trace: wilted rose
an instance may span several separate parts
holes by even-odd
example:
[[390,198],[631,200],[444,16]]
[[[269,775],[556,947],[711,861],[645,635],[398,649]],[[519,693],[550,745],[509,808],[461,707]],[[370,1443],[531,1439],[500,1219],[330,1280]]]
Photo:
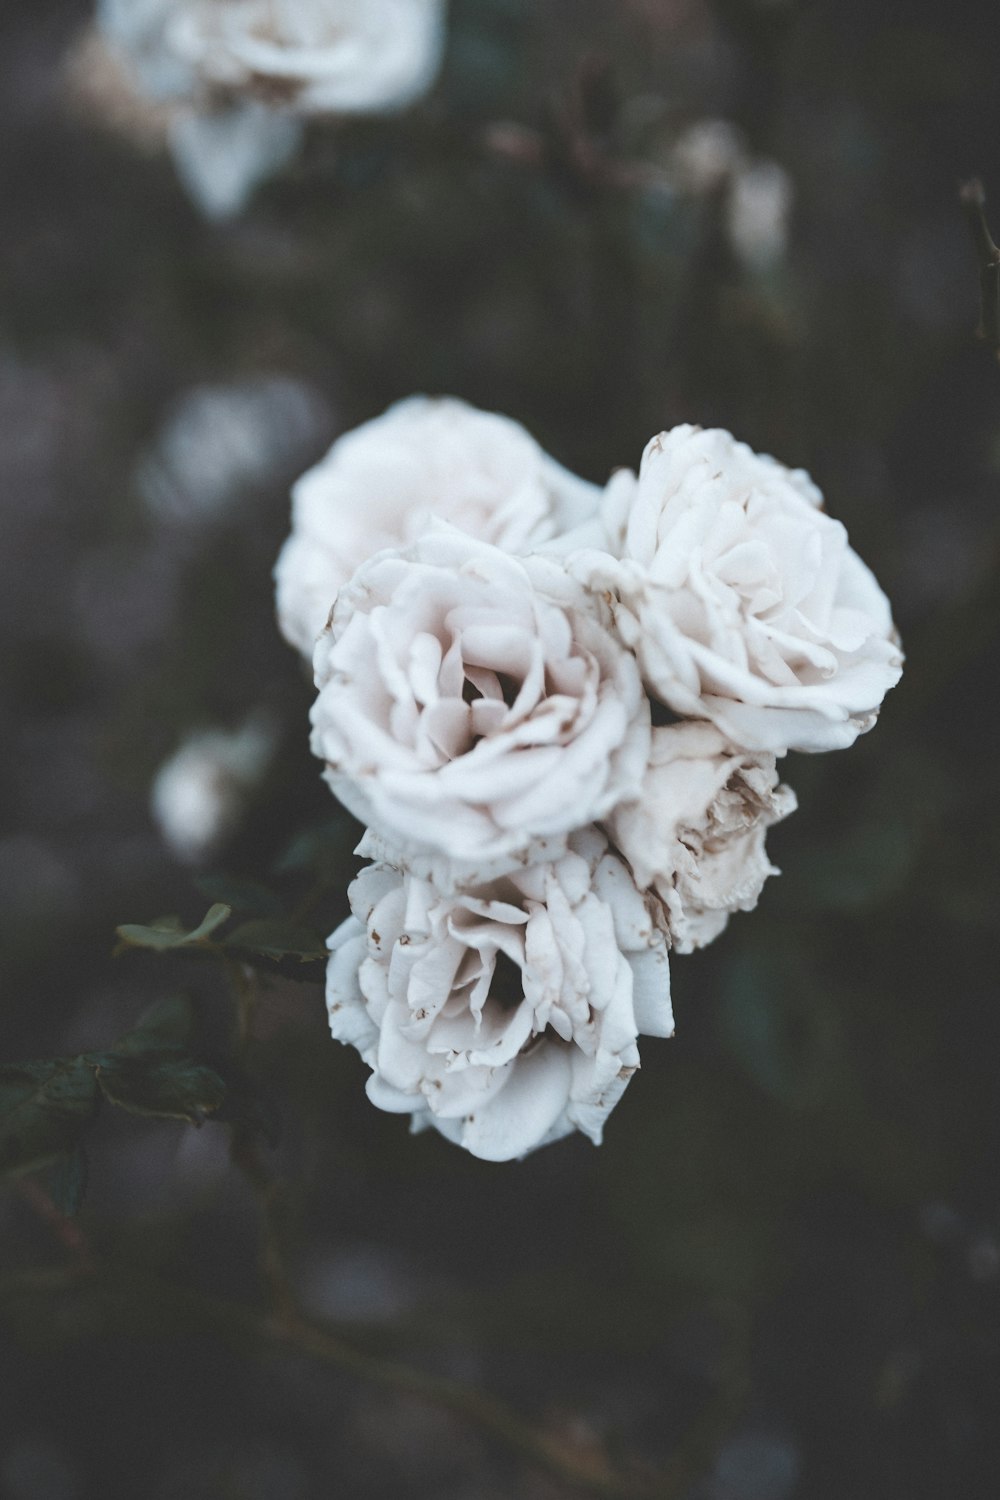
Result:
[[368,1095],[381,1109],[411,1115],[414,1129],[430,1126],[484,1160],[512,1160],[578,1129],[599,1144],[605,1120],[639,1065],[637,1035],[671,1036],[673,1030],[666,943],[627,869],[593,827],[575,835],[563,857],[448,896],[432,884],[384,863],[365,868],[349,890],[353,914],[330,939],[327,1000],[333,1037],[356,1047],[372,1070]]
[[308,655],[325,623],[337,592],[360,564],[384,548],[402,546],[421,535],[432,518],[444,519],[470,535],[513,552],[526,552],[564,529],[576,526],[597,510],[601,491],[560,467],[517,422],[450,398],[412,397],[338,439],[323,460],[299,479],[293,490],[292,532],[275,567],[278,622],[287,639]]
[[680,715],[711,719],[734,746],[782,754],[791,749],[815,751],[846,747],[873,724],[885,693],[901,676],[902,659],[886,597],[868,568],[850,547],[844,527],[823,513],[821,494],[803,470],[790,470],[720,431],[681,426],[650,441],[638,477],[624,471],[614,476],[604,495],[603,520],[610,551],[584,550],[569,558],[569,568],[609,601],[622,639],[636,651],[649,692]]
[[454,884],[537,858],[539,840],[561,848],[568,833],[606,815],[618,802],[636,795],[646,767],[651,717],[634,659],[589,610],[586,595],[555,563],[516,558],[443,525],[401,552],[385,552],[361,567],[339,594],[330,624],[317,643],[314,661],[319,692],[312,711],[312,747],[333,790],[355,816],[375,829],[399,862],[433,853],[450,862]]
[[611,839],[629,862],[640,889],[653,889],[663,902],[673,947],[682,954],[706,945],[723,930],[732,911],[753,909],[768,876],[776,873],[765,852],[765,830],[795,810],[796,798],[789,787],[778,785],[774,755],[733,750],[713,724],[691,721],[654,729],[650,761],[640,797],[617,808],[604,823]]

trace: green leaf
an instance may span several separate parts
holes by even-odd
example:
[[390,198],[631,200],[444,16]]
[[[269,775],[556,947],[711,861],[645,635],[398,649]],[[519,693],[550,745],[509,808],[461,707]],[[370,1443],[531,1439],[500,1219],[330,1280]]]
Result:
[[194,1016],[192,1003],[189,997],[181,995],[156,1002],[141,1015],[135,1027],[116,1042],[111,1050],[114,1054],[131,1056],[152,1053],[160,1053],[173,1048],[181,1049],[188,1045],[193,1026]]
[[155,919],[150,925],[125,924],[116,928],[117,934],[125,945],[161,951],[197,944],[207,938],[232,915],[232,909],[228,904],[220,902],[212,906],[200,924],[192,930],[186,931],[177,917],[166,917]]
[[108,1101],[133,1113],[149,1117],[182,1119],[198,1126],[219,1108],[226,1094],[226,1084],[213,1069],[188,1057],[168,1053],[148,1056],[105,1056],[97,1067],[97,1081]]
[[86,1058],[78,1056],[0,1066],[0,1174],[18,1173],[44,1166],[76,1148],[79,1138],[97,1115],[100,1099],[92,1067]]
[[197,878],[195,884],[200,893],[211,901],[229,905],[234,911],[257,917],[279,917],[284,909],[284,902],[281,896],[256,880],[222,873],[208,873]]
[[80,1145],[72,1154],[64,1157],[57,1162],[51,1173],[48,1186],[50,1195],[55,1206],[62,1214],[71,1218],[77,1215],[82,1205],[88,1178],[88,1161],[84,1149]]
[[303,962],[325,960],[327,956],[326,945],[317,933],[308,928],[291,926],[277,920],[261,919],[244,922],[226,937],[225,946],[229,949],[235,949],[277,960],[291,957]]

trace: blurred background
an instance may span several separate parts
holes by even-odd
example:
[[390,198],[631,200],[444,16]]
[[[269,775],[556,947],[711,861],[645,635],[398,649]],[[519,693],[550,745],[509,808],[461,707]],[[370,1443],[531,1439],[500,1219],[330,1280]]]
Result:
[[[73,1224],[54,1212],[42,1177],[0,1190],[0,1494],[7,1500],[368,1500],[490,1500],[649,1492],[698,1500],[986,1500],[1000,1484],[1000,1014],[997,994],[1000,370],[975,338],[978,276],[956,186],[977,171],[1000,207],[1000,9],[974,0],[451,0],[446,66],[428,100],[395,119],[309,128],[304,151],[231,223],[207,224],[188,202],[154,136],[108,115],[78,59],[87,0],[5,0],[0,17],[0,704],[0,1061],[46,1058],[108,1046],[153,1002],[184,989],[196,1003],[201,1053],[253,1098],[258,1130],[154,1120],[106,1109],[88,1137],[89,1185]],[[288,485],[342,431],[413,391],[453,394],[517,418],[568,467],[599,483],[677,421],[716,425],[812,473],[893,600],[909,663],[874,732],[848,753],[785,762],[801,811],[768,838],[782,875],[710,950],[673,963],[676,1039],[643,1046],[643,1066],[596,1151],[578,1136],[511,1167],[483,1164],[367,1104],[361,1059],[328,1041],[318,965],[265,961],[233,1062],[234,1006],[220,968],[179,954],[113,953],[115,926],[174,911],[193,926],[217,898],[253,919],[297,912],[325,935],[345,912],[352,842],[307,751],[308,680],[273,624],[270,570],[288,524]],[[495,1396],[576,1457],[567,1473],[377,1373],[389,1359]],[[336,1325],[371,1368],[219,1324],[218,1305],[264,1308],[277,1246],[286,1290],[316,1326]]]

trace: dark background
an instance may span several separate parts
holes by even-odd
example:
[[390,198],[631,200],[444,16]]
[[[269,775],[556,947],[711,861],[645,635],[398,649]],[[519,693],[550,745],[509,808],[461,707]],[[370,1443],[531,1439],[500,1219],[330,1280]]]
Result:
[[[599,482],[676,421],[716,424],[812,473],[892,598],[909,663],[874,732],[849,752],[785,763],[801,811],[768,839],[783,874],[708,952],[674,961],[675,1040],[651,1043],[599,1151],[577,1137],[512,1166],[487,1166],[367,1105],[361,1060],[328,1041],[321,988],[279,965],[266,972],[243,1064],[281,1137],[233,1163],[225,1125],[192,1128],[105,1111],[89,1141],[90,1184],[75,1230],[45,1216],[45,1195],[14,1183],[0,1195],[0,1494],[7,1500],[309,1500],[334,1496],[472,1500],[599,1493],[551,1473],[463,1417],[305,1351],[218,1327],[212,1308],[263,1308],[261,1200],[293,1294],[311,1319],[346,1325],[355,1346],[495,1393],[578,1455],[606,1454],[621,1473],[667,1472],[659,1493],[701,1500],[987,1500],[1000,1486],[1000,1006],[997,993],[1000,370],[974,338],[978,281],[956,188],[973,171],[1000,195],[1000,8],[880,0],[453,0],[447,67],[431,99],[398,120],[311,129],[305,153],[230,226],[208,227],[184,199],[166,157],[142,153],[73,106],[62,61],[89,12],[79,0],[5,0],[0,18],[0,702],[0,1059],[23,1060],[107,1045],[155,999],[185,987],[196,999],[207,1057],[226,1054],[233,1004],[213,964],[137,953],[112,959],[115,925],[173,910],[195,923],[209,900],[166,850],[148,813],[151,778],[188,731],[270,713],[281,745],[240,829],[208,873],[258,878],[297,901],[305,875],[274,875],[282,851],[333,813],[305,743],[310,686],[273,625],[270,568],[287,526],[287,485],[341,431],[415,390],[450,393],[518,418],[569,467]],[[681,127],[721,115],[790,173],[795,195],[787,257],[766,269],[743,266],[726,241],[721,195],[669,197],[654,181]],[[155,506],[147,477],[189,392],[203,386],[284,393],[251,475],[203,422],[204,464],[236,467],[224,504],[204,500],[194,462]],[[349,830],[321,835],[328,884],[312,908],[323,932],[345,911]]]

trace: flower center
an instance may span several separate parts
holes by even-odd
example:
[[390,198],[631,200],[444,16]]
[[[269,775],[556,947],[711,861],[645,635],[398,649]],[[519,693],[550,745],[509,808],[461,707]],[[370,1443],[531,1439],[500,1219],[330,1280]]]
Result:
[[520,967],[502,951],[498,951],[496,957],[487,999],[498,1005],[503,1012],[509,1013],[517,1009],[524,999],[524,980]]

